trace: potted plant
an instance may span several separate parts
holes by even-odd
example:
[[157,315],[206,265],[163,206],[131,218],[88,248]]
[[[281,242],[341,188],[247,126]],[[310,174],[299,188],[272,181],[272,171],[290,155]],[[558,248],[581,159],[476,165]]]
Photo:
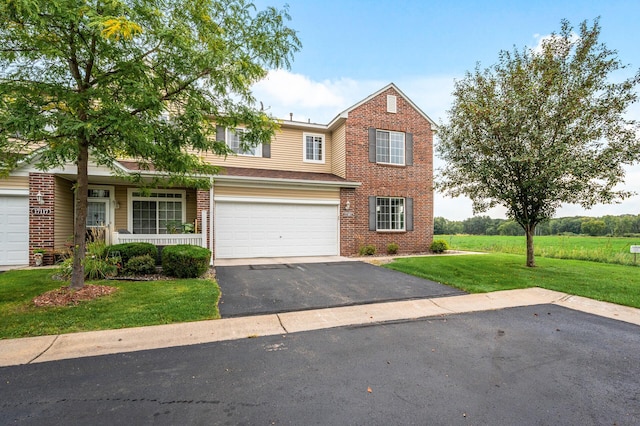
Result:
[[34,261],[36,266],[42,266],[43,262],[43,257],[47,250],[39,248],[35,248],[33,251]]

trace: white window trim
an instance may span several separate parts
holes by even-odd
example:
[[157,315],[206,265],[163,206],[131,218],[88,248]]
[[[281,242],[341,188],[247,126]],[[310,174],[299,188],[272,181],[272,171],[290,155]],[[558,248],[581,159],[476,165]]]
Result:
[[[231,148],[229,144],[231,137],[235,135],[237,131],[244,132],[246,128],[240,127],[235,128],[225,128],[225,140],[230,149]],[[262,157],[262,144],[260,144],[255,147],[255,154],[247,153],[234,153],[238,156],[249,157]]]
[[[390,134],[401,134],[403,137],[403,144],[402,149],[403,155],[403,159],[402,163],[385,162],[377,161],[378,154],[377,151],[377,135],[376,138],[376,163],[381,164],[397,166],[406,166],[406,133],[402,132],[392,131],[388,130],[376,129],[376,136],[378,132],[385,132]],[[389,151],[391,148],[389,144]]]
[[[146,201],[153,200],[160,200],[162,199],[151,197],[132,196],[134,192],[140,192],[140,189],[136,188],[128,188],[127,199],[127,230],[133,233],[133,201],[136,200]],[[186,221],[186,206],[187,202],[186,197],[186,190],[173,190],[155,189],[151,189],[150,192],[161,193],[165,193],[182,194],[182,198],[180,199],[182,204],[182,213],[183,223],[187,222]],[[159,234],[152,234],[155,235],[161,235]],[[167,200],[166,198],[161,200]]]
[[[406,232],[407,220],[406,201],[406,197],[376,197],[376,232],[386,232],[390,233],[399,232]],[[384,229],[378,228],[378,220],[377,203],[379,199],[398,200],[402,200],[403,213],[403,229]]]
[[[326,137],[324,134],[303,132],[303,139],[302,137],[303,144],[303,148],[302,152],[303,156],[303,162],[321,164],[325,164],[326,158]],[[321,160],[311,160],[307,159],[307,147],[306,140],[307,136],[315,137],[319,137],[322,139],[321,146],[322,151]]]

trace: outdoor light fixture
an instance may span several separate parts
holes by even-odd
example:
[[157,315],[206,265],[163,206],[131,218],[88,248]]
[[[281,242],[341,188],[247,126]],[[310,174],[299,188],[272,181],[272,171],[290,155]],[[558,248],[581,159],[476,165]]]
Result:
[[345,210],[350,210],[351,206],[351,205],[350,201],[346,201],[345,208]]
[[36,197],[37,203],[41,205],[44,204],[44,199],[43,195],[39,190],[38,193],[37,192]]

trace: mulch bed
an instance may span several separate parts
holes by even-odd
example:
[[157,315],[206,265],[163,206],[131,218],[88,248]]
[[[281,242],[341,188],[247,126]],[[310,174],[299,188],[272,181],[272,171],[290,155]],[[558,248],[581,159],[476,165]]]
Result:
[[72,305],[76,305],[82,301],[86,301],[111,294],[118,290],[118,288],[104,285],[84,285],[81,289],[77,290],[72,289],[68,286],[64,286],[58,289],[52,290],[36,297],[33,299],[33,303],[39,307],[56,307]]
[[[44,293],[34,298],[33,303],[39,307],[57,307],[75,305],[82,301],[87,301],[111,294],[119,289],[111,286],[85,284],[80,290],[74,290],[67,286]],[[148,274],[150,275],[132,276],[120,276],[108,278],[113,280],[134,281],[147,281],[170,280],[173,278],[160,274]],[[210,268],[201,278],[215,280],[215,268]]]

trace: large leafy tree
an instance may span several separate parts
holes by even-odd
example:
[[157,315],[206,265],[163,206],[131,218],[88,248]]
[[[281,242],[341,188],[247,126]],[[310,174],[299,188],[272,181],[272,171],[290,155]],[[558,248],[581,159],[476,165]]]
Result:
[[270,8],[260,11],[244,0],[5,0],[0,6],[0,171],[5,174],[27,157],[43,171],[70,162],[77,163],[76,216],[74,235],[74,265],[71,288],[83,286],[89,157],[99,165],[111,166],[116,158],[136,158],[144,167],[166,172],[167,184],[206,185],[207,181],[193,182],[190,177],[214,174],[218,169],[201,161],[197,153],[206,151],[227,155],[228,149],[224,143],[216,141],[211,116],[220,124],[231,127],[241,123],[247,126],[246,144],[268,143],[277,125],[272,118],[255,109],[250,86],[265,76],[269,68],[288,67],[293,53],[301,47],[296,32],[286,26],[288,11]]
[[640,135],[637,123],[624,117],[628,106],[637,100],[636,86],[640,81],[640,74],[618,82],[616,72],[626,67],[617,57],[617,53],[598,41],[600,26],[597,19],[592,25],[582,22],[577,35],[567,21],[562,21],[561,30],[544,40],[539,50],[526,49],[500,52],[498,63],[482,71],[479,66],[455,84],[453,105],[448,114],[449,122],[439,128],[440,142],[436,151],[447,163],[440,176],[437,185],[444,193],[453,196],[465,195],[472,200],[474,212],[483,212],[496,205],[506,206],[508,217],[516,221],[525,230],[527,245],[527,266],[535,266],[533,238],[536,225],[552,217],[561,203],[576,203],[588,208],[598,203],[610,203],[631,196],[629,192],[614,187],[625,179],[623,166],[636,162],[640,157]]

